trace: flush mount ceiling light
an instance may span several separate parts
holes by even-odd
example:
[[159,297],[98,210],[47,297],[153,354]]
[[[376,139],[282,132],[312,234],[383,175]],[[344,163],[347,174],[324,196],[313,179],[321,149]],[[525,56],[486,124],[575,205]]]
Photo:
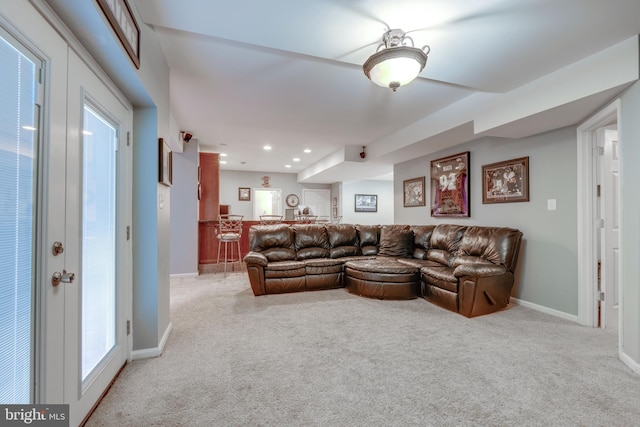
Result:
[[[389,87],[395,92],[398,87],[408,84],[415,79],[425,66],[430,48],[427,44],[421,49],[414,47],[414,43],[412,38],[407,36],[402,30],[397,29],[393,29],[384,33],[382,38],[383,43],[378,46],[376,53],[370,56],[363,66],[364,73],[369,79],[379,86],[384,87]],[[411,46],[407,46],[407,41],[411,41]]]

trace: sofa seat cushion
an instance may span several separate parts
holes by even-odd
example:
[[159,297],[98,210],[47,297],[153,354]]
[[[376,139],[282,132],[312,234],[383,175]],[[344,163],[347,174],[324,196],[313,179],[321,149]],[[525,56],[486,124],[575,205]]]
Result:
[[306,274],[311,275],[325,274],[336,273],[341,273],[343,270],[343,262],[338,259],[331,259],[325,258],[323,259],[309,259],[304,261],[306,272]]
[[454,274],[454,268],[450,267],[422,267],[421,272],[422,280],[428,284],[453,292],[458,292],[458,279]]
[[271,278],[294,277],[301,277],[305,276],[306,272],[306,267],[304,262],[300,261],[281,261],[279,262],[271,262],[264,268],[265,278],[267,279]]
[[448,267],[438,262],[425,259],[411,259],[399,258],[396,260],[400,263],[418,268],[427,267]]
[[357,255],[355,256],[348,256],[337,258],[336,261],[340,261],[343,265],[350,261],[355,261],[368,260],[375,259],[378,257],[374,255]]

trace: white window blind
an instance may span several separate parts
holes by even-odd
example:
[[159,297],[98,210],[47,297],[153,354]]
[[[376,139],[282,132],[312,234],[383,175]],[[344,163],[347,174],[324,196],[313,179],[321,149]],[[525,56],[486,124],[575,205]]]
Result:
[[35,230],[35,193],[37,125],[36,109],[37,83],[36,79],[40,65],[13,39],[0,28],[0,271],[4,274],[0,284],[0,404],[32,403],[33,355],[34,248]]

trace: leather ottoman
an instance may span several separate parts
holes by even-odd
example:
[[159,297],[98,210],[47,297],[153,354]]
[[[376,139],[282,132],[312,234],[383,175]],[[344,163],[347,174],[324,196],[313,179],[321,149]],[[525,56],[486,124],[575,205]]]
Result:
[[418,296],[420,279],[419,268],[401,263],[394,258],[387,258],[379,257],[375,259],[351,261],[345,262],[345,283],[347,291],[362,296],[380,299],[412,299]]

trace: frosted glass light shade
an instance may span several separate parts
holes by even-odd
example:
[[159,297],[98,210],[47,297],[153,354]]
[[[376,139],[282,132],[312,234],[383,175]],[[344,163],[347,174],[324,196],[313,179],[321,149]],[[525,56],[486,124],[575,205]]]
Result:
[[384,49],[374,54],[367,60],[363,66],[363,70],[369,79],[379,86],[384,87],[388,87],[395,91],[398,87],[406,85],[415,79],[422,70],[426,64],[427,58],[427,54],[423,51],[417,48],[405,46]]

